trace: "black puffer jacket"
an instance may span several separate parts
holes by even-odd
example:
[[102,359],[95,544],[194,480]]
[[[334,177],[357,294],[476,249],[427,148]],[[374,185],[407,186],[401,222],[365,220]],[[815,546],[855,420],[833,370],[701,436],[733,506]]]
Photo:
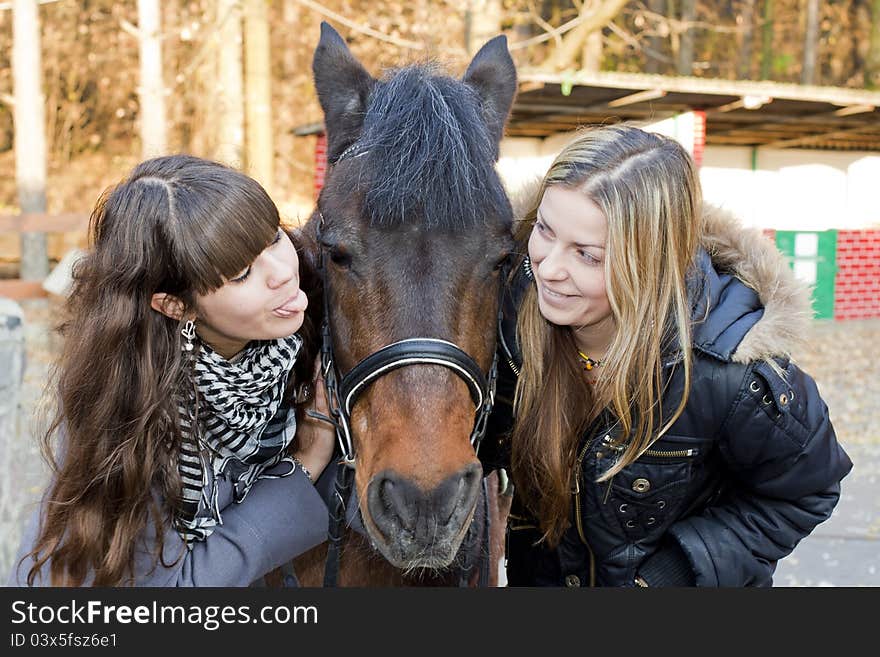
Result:
[[[693,381],[686,409],[667,434],[608,483],[596,483],[595,478],[612,464],[619,439],[612,417],[600,417],[580,443],[571,525],[557,549],[534,545],[540,535],[533,520],[514,499],[507,535],[508,585],[553,586],[633,586],[637,576],[650,586],[770,586],[777,561],[790,553],[797,543],[830,515],[840,496],[840,482],[853,466],[837,440],[814,381],[786,358],[794,339],[803,336],[803,322],[811,317],[806,289],[796,281],[770,242],[756,231],[743,230],[729,215],[708,211],[708,231],[693,279],[694,317],[706,317],[693,327],[694,357]],[[486,470],[507,465],[506,435],[512,421],[510,404],[520,361],[515,338],[515,308],[523,288],[530,283],[523,272],[511,291],[503,333],[498,401],[481,454]],[[676,368],[663,407],[675,409],[683,388],[681,368]],[[768,361],[776,362],[782,377]]]

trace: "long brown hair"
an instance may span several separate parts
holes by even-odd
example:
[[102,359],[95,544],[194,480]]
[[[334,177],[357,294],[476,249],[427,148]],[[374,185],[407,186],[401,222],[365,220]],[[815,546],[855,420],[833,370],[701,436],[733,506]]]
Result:
[[701,194],[696,169],[690,156],[676,141],[621,124],[584,131],[558,155],[546,175],[530,212],[516,227],[517,243],[525,245],[534,224],[543,194],[551,184],[581,191],[603,211],[608,223],[605,268],[607,294],[616,331],[596,385],[588,385],[577,359],[572,329],[551,324],[540,313],[534,284],[527,290],[519,310],[517,332],[524,363],[515,394],[516,419],[512,433],[512,472],[518,496],[538,519],[546,541],[555,545],[568,525],[573,472],[582,435],[605,409],[618,424],[624,448],[615,464],[598,478],[605,482],[634,460],[669,428],[685,407],[687,392],[670,415],[660,406],[664,390],[663,359],[678,351],[688,391],[691,377],[690,311],[685,276],[694,259],[701,234]]
[[[189,156],[175,155],[144,161],[124,181],[102,194],[90,218],[90,251],[76,265],[61,332],[64,342],[56,370],[58,409],[41,445],[55,473],[47,495],[27,582],[31,585],[47,561],[51,562],[50,582],[54,585],[81,585],[91,573],[93,586],[131,584],[136,547],[150,517],[157,529],[156,564],[163,552],[161,529],[178,507],[182,488],[177,467],[181,436],[175,399],[188,374],[181,353],[181,323],[151,309],[152,294],[162,292],[177,296],[187,309],[194,308],[195,295],[213,291],[250,264],[276,235],[280,221],[277,208],[257,181],[220,164]],[[59,438],[57,462],[52,443]]]

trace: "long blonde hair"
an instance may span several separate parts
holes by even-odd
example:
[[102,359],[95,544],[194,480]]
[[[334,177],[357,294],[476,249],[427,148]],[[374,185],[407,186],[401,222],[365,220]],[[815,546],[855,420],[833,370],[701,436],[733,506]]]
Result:
[[[606,288],[616,332],[605,358],[597,385],[589,385],[578,362],[572,328],[551,324],[540,314],[535,286],[530,285],[521,303],[516,332],[524,363],[515,394],[515,422],[512,434],[512,473],[518,497],[539,521],[545,540],[555,545],[568,525],[573,469],[582,435],[605,409],[610,413],[620,430],[622,452],[616,462],[597,479],[605,482],[633,461],[671,426],[684,409],[691,379],[691,317],[686,280],[701,238],[701,193],[696,168],[690,156],[677,142],[625,124],[586,130],[560,153],[549,169],[529,213],[516,227],[517,244],[525,245],[536,220],[537,209],[548,186],[558,185],[581,191],[603,211],[608,224],[605,264]],[[684,395],[671,415],[660,406],[665,386],[663,359],[677,359],[684,372]]]

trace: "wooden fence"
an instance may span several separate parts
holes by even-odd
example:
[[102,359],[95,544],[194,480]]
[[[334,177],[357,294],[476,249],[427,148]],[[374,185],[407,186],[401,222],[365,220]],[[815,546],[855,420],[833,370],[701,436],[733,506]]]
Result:
[[[0,234],[31,232],[42,233],[84,233],[88,227],[89,215],[81,213],[65,213],[57,214],[35,213],[27,213],[14,215],[0,215]],[[46,297],[47,293],[42,286],[43,280],[23,280],[17,279],[0,279],[0,296],[16,300]]]

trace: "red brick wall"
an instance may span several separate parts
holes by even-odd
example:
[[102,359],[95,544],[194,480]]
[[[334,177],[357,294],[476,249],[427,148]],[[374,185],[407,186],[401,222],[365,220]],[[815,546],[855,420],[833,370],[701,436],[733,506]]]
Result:
[[693,150],[693,160],[697,167],[702,166],[705,148],[706,132],[706,112],[702,110],[694,110],[694,127]]
[[876,317],[880,317],[880,228],[870,230],[838,230],[837,243],[834,316],[836,320]]

